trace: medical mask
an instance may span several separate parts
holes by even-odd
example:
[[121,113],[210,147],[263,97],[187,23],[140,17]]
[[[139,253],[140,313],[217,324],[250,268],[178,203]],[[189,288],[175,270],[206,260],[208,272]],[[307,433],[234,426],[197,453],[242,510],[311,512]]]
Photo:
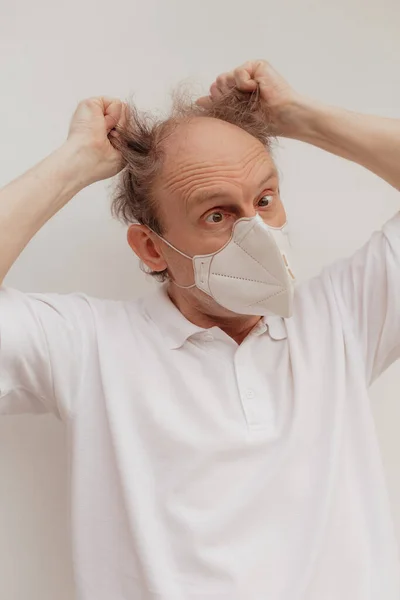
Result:
[[218,304],[238,314],[267,316],[271,314],[289,318],[292,314],[295,277],[290,269],[288,255],[289,244],[285,225],[279,229],[266,225],[260,215],[249,218],[241,218],[235,222],[230,240],[219,250],[209,254],[190,257],[176,248],[166,240],[157,234],[168,246],[192,262],[194,271],[195,284],[187,286],[181,286],[174,281],[174,284],[183,289],[198,288],[214,299]]

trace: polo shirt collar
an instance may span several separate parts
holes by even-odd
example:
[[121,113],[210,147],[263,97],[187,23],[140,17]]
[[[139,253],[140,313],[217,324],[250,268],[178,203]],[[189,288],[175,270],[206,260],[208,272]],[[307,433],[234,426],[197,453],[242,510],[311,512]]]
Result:
[[285,320],[283,317],[275,316],[267,316],[263,317],[263,321],[267,326],[269,335],[272,339],[277,340],[282,340],[287,338],[287,332]]
[[[169,296],[167,291],[168,287],[168,281],[162,284],[158,284],[158,288],[147,296],[144,306],[148,316],[153,321],[160,331],[168,346],[172,349],[176,349],[182,346],[188,338],[195,334],[207,331],[207,329],[196,325],[190,322],[179,310],[172,301]],[[285,321],[283,318],[276,316],[266,316],[261,319],[262,326],[258,328],[258,335],[268,332],[271,338],[277,340],[285,339],[287,335]]]
[[180,311],[171,300],[167,292],[168,282],[162,284],[158,284],[158,288],[146,298],[145,309],[149,317],[153,321],[160,331],[168,346],[172,349],[176,349],[182,346],[189,337],[197,333],[206,331],[206,329],[198,326],[190,322]]

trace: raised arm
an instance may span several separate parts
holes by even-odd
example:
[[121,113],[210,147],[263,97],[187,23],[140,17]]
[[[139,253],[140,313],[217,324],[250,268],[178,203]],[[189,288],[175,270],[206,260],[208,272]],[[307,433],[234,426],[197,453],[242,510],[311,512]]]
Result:
[[114,128],[121,120],[124,105],[118,100],[103,98],[86,99],[78,105],[71,122],[67,141],[41,162],[0,191],[0,415],[52,412],[64,420],[73,415],[81,390],[82,374],[87,371],[91,356],[96,346],[96,332],[89,302],[83,293],[62,294],[52,293],[24,293],[14,288],[2,285],[5,275],[23,249],[37,231],[80,190],[93,182],[116,174],[122,168],[121,157],[109,140],[118,134]]
[[123,121],[125,116],[123,103],[116,99],[100,97],[84,100],[79,104],[72,118],[66,142],[38,164],[0,190],[0,286],[7,273],[24,248],[39,229],[75,195],[82,189],[94,182],[115,175],[123,166],[120,154],[111,144],[108,135],[115,135],[112,130]]
[[299,98],[291,106],[286,109],[286,136],[306,142],[337,155],[355,162],[365,167],[386,181],[400,191],[400,119],[394,119],[357,113],[323,104],[307,98]]
[[400,191],[400,120],[356,113],[324,104],[299,94],[265,61],[250,61],[230,72],[220,75],[210,88],[210,96],[199,99],[199,104],[207,104],[234,87],[246,92],[253,92],[258,85],[266,107],[271,112],[275,127],[275,133],[280,136],[291,138],[306,142],[359,164],[376,174]]

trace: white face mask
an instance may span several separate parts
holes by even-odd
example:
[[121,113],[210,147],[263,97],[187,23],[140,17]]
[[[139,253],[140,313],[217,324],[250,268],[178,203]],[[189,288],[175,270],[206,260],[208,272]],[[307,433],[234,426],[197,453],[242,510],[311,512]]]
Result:
[[288,258],[288,240],[283,228],[274,228],[266,225],[260,215],[250,218],[241,218],[235,222],[230,240],[219,250],[210,254],[191,257],[180,251],[166,240],[157,234],[164,242],[178,253],[192,261],[195,279],[195,284],[188,286],[182,286],[174,282],[179,287],[185,289],[196,287],[210,296],[220,305],[238,314],[267,316],[268,315],[277,315],[290,318],[292,312],[295,278],[290,268]]

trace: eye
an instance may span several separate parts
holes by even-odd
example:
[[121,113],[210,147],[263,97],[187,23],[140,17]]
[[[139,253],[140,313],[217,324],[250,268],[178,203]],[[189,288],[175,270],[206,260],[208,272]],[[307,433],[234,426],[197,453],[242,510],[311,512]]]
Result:
[[206,218],[206,222],[211,223],[221,223],[224,217],[223,213],[218,211],[216,211],[214,212],[209,214]]
[[264,195],[258,202],[257,206],[261,208],[265,208],[267,207],[271,204],[273,200],[273,196],[271,195]]

